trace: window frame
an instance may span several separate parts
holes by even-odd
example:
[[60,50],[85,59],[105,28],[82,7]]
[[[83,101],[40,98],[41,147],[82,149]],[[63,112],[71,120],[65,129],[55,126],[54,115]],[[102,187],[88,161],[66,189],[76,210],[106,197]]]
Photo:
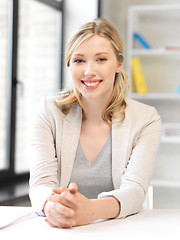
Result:
[[[7,80],[8,84],[7,89],[8,94],[7,97],[7,123],[6,130],[7,134],[6,141],[6,164],[7,168],[0,170],[0,187],[13,183],[23,181],[28,181],[29,177],[29,172],[17,173],[15,171],[15,148],[16,126],[16,112],[17,92],[17,88],[19,83],[17,75],[18,50],[18,33],[19,27],[18,23],[19,9],[19,0],[13,0],[9,1],[8,12],[8,23],[9,21],[8,30],[9,35],[8,40],[8,59]],[[63,59],[62,53],[63,54],[62,48],[63,49],[64,11],[64,0],[60,1],[50,0],[34,0],[32,1],[40,2],[45,5],[53,8],[61,13],[62,18],[61,24],[59,21],[61,31],[59,33],[59,39],[60,39],[58,48],[60,53],[58,57],[59,69],[57,73],[59,80],[57,84],[58,88],[61,88],[63,81],[63,73],[62,69],[63,65],[61,59]]]

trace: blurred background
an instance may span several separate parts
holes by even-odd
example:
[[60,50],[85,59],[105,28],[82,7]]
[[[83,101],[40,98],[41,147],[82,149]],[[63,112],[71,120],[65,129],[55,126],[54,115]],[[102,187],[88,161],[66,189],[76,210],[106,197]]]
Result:
[[[60,89],[71,87],[71,77],[64,63],[64,52],[66,41],[78,26],[97,17],[102,17],[111,21],[118,30],[123,40],[126,50],[124,67],[129,76],[130,90],[129,96],[137,100],[156,107],[163,120],[163,131],[161,144],[152,178],[149,208],[180,208],[180,108],[180,0],[174,0],[61,0],[0,0],[0,7],[0,205],[9,205],[30,206],[28,192],[29,168],[30,164],[27,149],[29,132],[28,128],[32,111],[42,96],[56,95]],[[132,87],[137,82],[132,77],[132,66],[130,61],[134,58],[138,58],[142,68],[140,73],[148,90],[143,94],[137,89]],[[134,38],[134,33],[139,33],[140,41]],[[151,47],[147,49],[142,43],[142,39]]]

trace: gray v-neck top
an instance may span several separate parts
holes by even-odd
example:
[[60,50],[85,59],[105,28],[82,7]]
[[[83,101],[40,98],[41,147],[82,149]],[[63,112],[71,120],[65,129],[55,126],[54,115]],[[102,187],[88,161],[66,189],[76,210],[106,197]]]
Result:
[[88,161],[85,155],[81,146],[80,141],[79,142],[76,154],[70,182],[74,182],[77,183],[78,187],[78,191],[85,196],[90,199],[97,198],[97,197],[101,192],[105,192],[109,191],[114,190],[114,188],[112,180],[112,134],[110,134],[103,148],[98,156],[95,160],[96,161],[92,162]]

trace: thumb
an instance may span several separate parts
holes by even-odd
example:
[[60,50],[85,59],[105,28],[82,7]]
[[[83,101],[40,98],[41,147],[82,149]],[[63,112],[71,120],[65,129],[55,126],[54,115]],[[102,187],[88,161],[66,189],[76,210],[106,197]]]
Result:
[[78,191],[78,187],[76,183],[70,183],[68,189],[69,189],[71,193],[76,193]]
[[57,194],[61,194],[63,192],[67,190],[67,188],[63,187],[59,187],[61,188],[56,188],[52,189],[53,193]]

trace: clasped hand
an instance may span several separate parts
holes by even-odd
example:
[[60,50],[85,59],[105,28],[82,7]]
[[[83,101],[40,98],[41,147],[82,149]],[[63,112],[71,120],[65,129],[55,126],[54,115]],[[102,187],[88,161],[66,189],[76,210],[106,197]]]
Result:
[[53,227],[70,228],[74,226],[83,225],[90,223],[93,219],[92,218],[92,201],[81,194],[78,191],[77,185],[75,183],[71,183],[68,188],[62,187],[54,189],[53,188],[53,193],[47,200],[43,210],[44,210],[46,217],[46,222]]

